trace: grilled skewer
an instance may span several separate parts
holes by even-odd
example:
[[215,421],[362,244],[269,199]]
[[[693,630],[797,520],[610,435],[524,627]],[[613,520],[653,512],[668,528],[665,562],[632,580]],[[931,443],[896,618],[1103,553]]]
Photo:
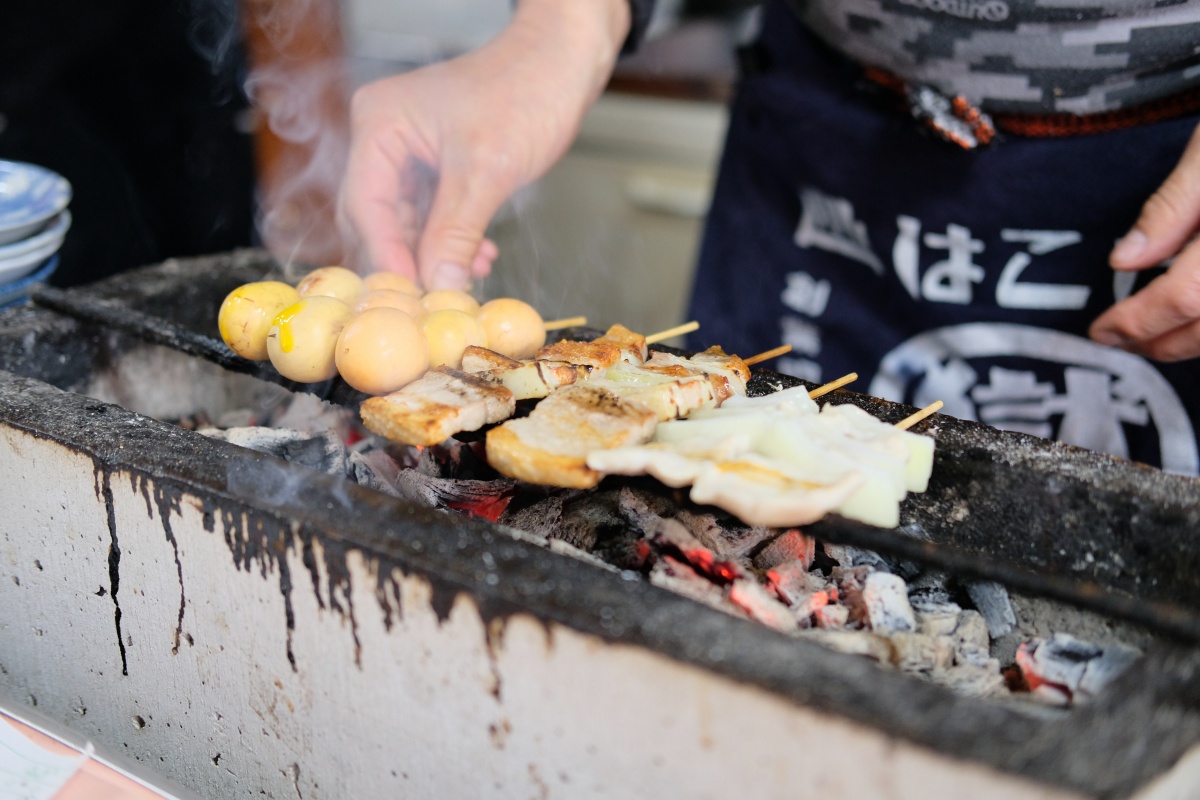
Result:
[[392,440],[407,444],[425,446],[441,443],[459,431],[474,430],[511,417],[515,410],[514,394],[505,387],[483,378],[446,367],[438,367],[397,392],[368,399],[362,403],[360,412],[364,425],[373,432]]

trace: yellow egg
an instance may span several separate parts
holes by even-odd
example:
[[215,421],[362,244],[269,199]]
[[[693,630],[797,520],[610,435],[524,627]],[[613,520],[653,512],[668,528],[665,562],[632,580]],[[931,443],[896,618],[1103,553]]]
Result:
[[412,317],[397,309],[388,307],[378,307],[365,310],[348,323],[342,331],[336,345],[336,366],[343,379],[352,387],[362,392],[373,395],[385,394],[399,389],[424,374],[429,368],[429,349],[420,325]]
[[301,297],[320,296],[329,296],[340,300],[350,306],[354,305],[363,290],[363,279],[351,270],[338,266],[326,266],[314,270],[306,275],[296,286]]
[[370,291],[381,289],[389,289],[420,298],[422,294],[421,288],[412,280],[397,273],[387,272],[376,272],[368,275],[363,278],[364,291]]
[[283,377],[300,382],[316,382],[330,379],[337,374],[334,355],[335,346],[341,331],[354,315],[349,306],[335,298],[324,296],[312,296],[301,300],[285,308],[275,317],[267,337],[267,349],[271,363]]
[[298,301],[300,297],[296,289],[285,283],[274,281],[263,281],[243,285],[230,292],[221,305],[218,316],[218,325],[221,337],[236,354],[250,360],[261,361],[268,359],[267,346],[267,336],[275,316],[284,308]]
[[474,315],[480,310],[480,304],[473,297],[465,292],[457,290],[435,290],[425,294],[420,300],[428,313],[444,309],[456,309]]
[[429,313],[421,323],[429,348],[430,366],[446,365],[455,368],[460,368],[464,350],[469,346],[488,347],[488,340],[486,332],[478,320],[471,314],[455,309],[442,309]]
[[425,316],[426,310],[422,303],[420,298],[392,289],[378,289],[365,292],[359,299],[354,307],[356,312],[360,313],[368,308],[383,307],[389,307],[398,309],[408,314],[418,321]]
[[482,305],[477,316],[488,337],[489,348],[512,358],[530,358],[545,344],[546,334],[543,320],[536,310],[522,301],[510,298],[498,298]]

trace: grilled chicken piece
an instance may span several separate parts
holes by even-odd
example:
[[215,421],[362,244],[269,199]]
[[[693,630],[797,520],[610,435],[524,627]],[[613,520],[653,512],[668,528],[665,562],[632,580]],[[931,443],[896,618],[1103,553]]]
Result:
[[828,483],[814,482],[801,473],[793,472],[777,462],[749,454],[741,459],[710,464],[694,479],[689,497],[696,503],[714,505],[729,511],[747,524],[777,527],[809,524],[836,510],[858,488],[861,478],[857,473],[850,473]]
[[711,383],[704,376],[689,376],[679,377],[644,372],[639,368],[609,370],[604,378],[592,378],[586,381],[586,385],[607,389],[627,401],[643,404],[654,411],[658,420],[663,422],[683,418],[697,408],[716,406],[716,402]]
[[592,372],[590,367],[566,363],[535,360],[521,363],[518,367],[490,370],[482,375],[503,385],[512,391],[516,400],[537,399],[546,397],[557,389],[587,378]]
[[645,336],[637,333],[619,324],[613,324],[600,339],[617,343],[625,353],[624,361],[635,364],[644,362],[648,355],[648,348]]
[[425,446],[439,444],[459,432],[476,430],[486,425],[511,417],[515,410],[515,400],[510,390],[484,378],[443,366],[429,371],[425,376],[390,394],[371,398],[363,402],[360,411],[365,426],[374,433],[404,444]]
[[489,463],[503,475],[534,483],[573,488],[589,488],[598,484],[603,474],[586,466],[587,453],[597,450],[643,443],[652,436],[657,419],[655,412],[642,404],[628,401],[601,387],[580,384],[558,390],[539,403],[528,417],[511,420],[487,432],[486,451]]
[[618,324],[611,326],[605,334],[590,342],[567,340],[563,340],[541,348],[534,357],[540,361],[549,361],[588,366],[594,369],[604,369],[623,363],[640,364],[646,359],[648,351],[645,337]]

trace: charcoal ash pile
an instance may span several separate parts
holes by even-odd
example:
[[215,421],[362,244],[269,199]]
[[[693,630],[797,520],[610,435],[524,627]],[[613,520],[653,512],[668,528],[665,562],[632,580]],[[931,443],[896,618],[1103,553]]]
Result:
[[[426,449],[398,445],[365,431],[354,412],[308,394],[289,394],[273,407],[227,412],[214,421],[201,417],[177,421],[181,426],[348,480],[418,505],[498,522],[529,541],[606,569],[640,575],[654,585],[780,632],[925,679],[967,696],[1003,698],[1061,708],[1087,702],[1137,660],[1142,652],[1100,628],[1079,626],[1098,640],[1022,619],[1017,607],[1033,616],[1038,609],[1012,597],[999,583],[961,581],[859,548],[818,541],[798,529],[773,529],[746,525],[722,511],[694,505],[685,496],[650,479],[609,479],[592,490],[554,489],[498,477],[482,457],[482,442],[451,442]],[[1053,621],[1071,629],[1075,618],[1056,609]],[[922,531],[902,528],[895,535],[922,537]]]

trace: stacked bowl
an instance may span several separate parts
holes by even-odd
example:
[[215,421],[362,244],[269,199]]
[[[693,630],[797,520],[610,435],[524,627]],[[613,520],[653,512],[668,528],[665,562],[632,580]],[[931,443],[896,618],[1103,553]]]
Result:
[[49,278],[58,265],[58,251],[71,224],[71,216],[67,208],[71,198],[71,187],[67,180],[53,171],[28,163],[0,160],[0,308],[25,302],[31,285]]

